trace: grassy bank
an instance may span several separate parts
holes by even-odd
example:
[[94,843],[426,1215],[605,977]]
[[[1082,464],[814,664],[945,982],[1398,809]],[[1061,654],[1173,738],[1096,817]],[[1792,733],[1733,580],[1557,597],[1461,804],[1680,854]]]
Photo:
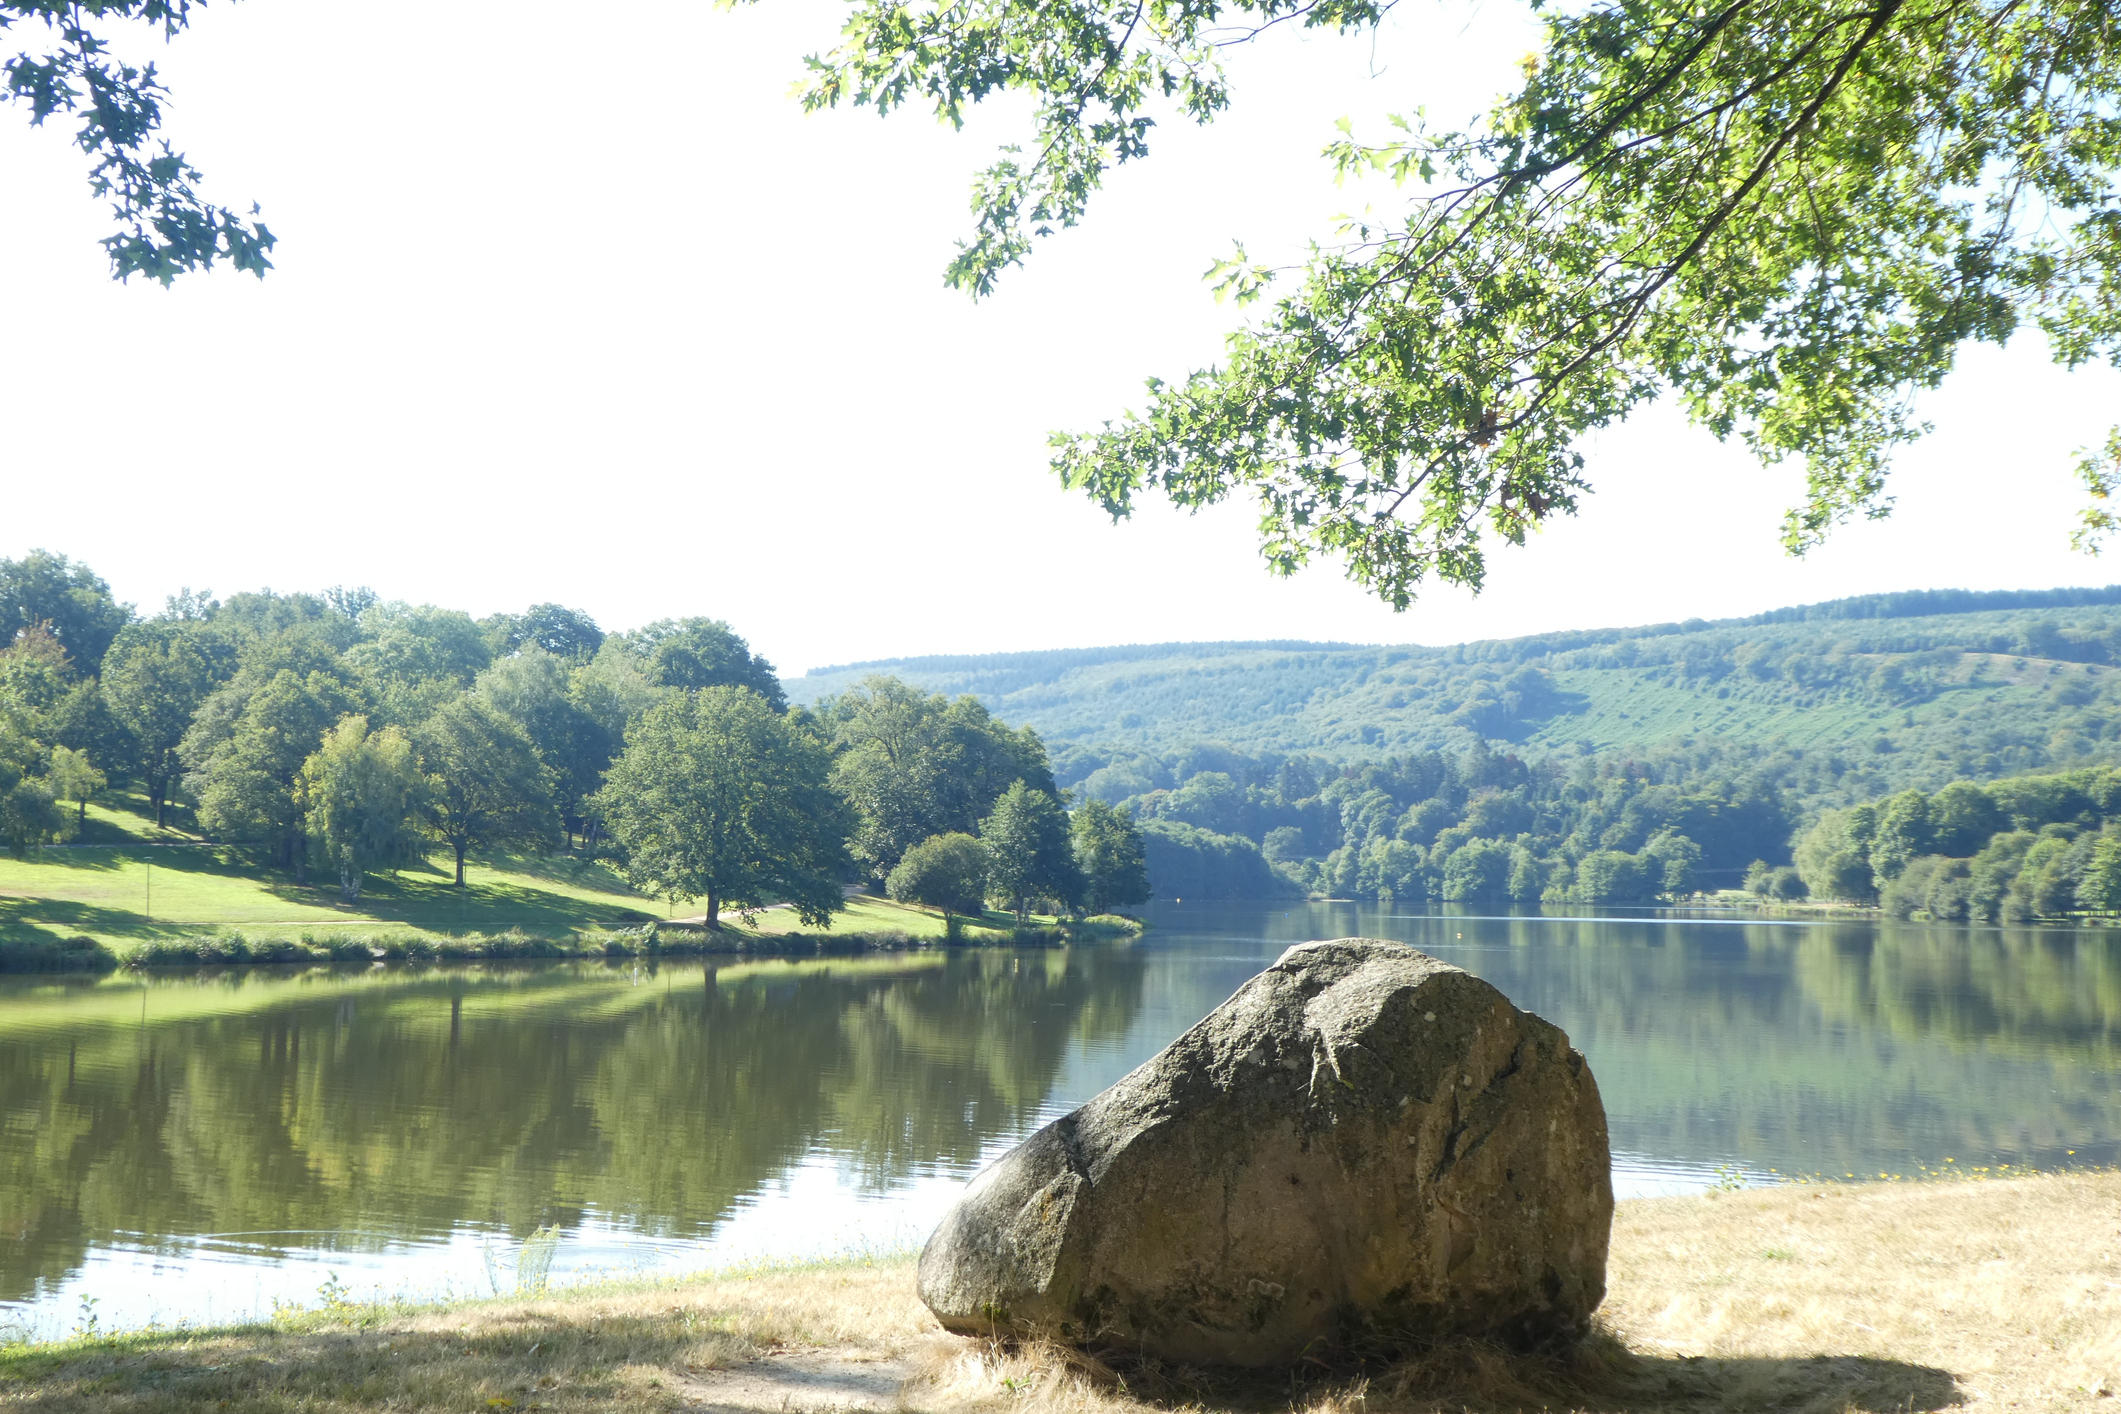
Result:
[[847,1264],[512,1301],[422,1307],[331,1303],[253,1327],[145,1332],[0,1350],[0,1409],[145,1414],[167,1411],[542,1410],[657,1414],[695,1406],[776,1411],[830,1407],[1042,1414],[1144,1414],[1153,1409],[1421,1414],[1446,1410],[1773,1410],[2110,1409],[2121,1379],[2121,1242],[2115,1234],[2121,1175],[2100,1172],[1985,1182],[1794,1187],[1621,1204],[1600,1334],[1573,1357],[1516,1360],[1475,1344],[1448,1345],[1386,1369],[1281,1371],[1260,1378],[1137,1366],[1118,1370],[1059,1351],[1002,1348],[942,1335],[914,1296],[911,1263]]
[[[730,914],[716,933],[685,924],[680,907],[639,894],[603,862],[571,855],[482,857],[467,866],[465,888],[455,888],[451,861],[440,855],[393,875],[371,876],[358,900],[348,902],[332,881],[298,882],[263,866],[244,850],[175,840],[44,850],[22,859],[0,857],[0,972],[90,970],[124,964],[154,966],[332,960],[575,957],[618,954],[855,951],[943,941],[946,923],[934,911],[858,896],[824,928],[806,927],[788,910],[774,908],[744,920]],[[1123,935],[1132,929],[1120,919],[1067,924],[1041,917],[1024,929],[1006,914],[992,913],[960,929],[964,943],[1051,942]]]
[[[440,853],[394,873],[370,875],[358,900],[345,900],[333,879],[295,880],[250,848],[209,845],[190,832],[186,812],[174,810],[169,828],[157,828],[145,798],[116,791],[90,808],[75,843],[0,861],[0,972],[61,972],[139,966],[389,960],[471,960],[672,954],[856,952],[945,941],[945,922],[931,910],[860,896],[823,928],[803,926],[789,910],[766,910],[748,921],[730,914],[716,933],[685,925],[680,905],[640,894],[604,861],[573,854],[477,856],[467,864],[465,888],[455,887],[453,860]],[[1007,914],[992,913],[963,927],[954,942],[1035,944],[1124,936],[1137,929],[1118,918],[1071,923],[1043,917],[1022,928]]]

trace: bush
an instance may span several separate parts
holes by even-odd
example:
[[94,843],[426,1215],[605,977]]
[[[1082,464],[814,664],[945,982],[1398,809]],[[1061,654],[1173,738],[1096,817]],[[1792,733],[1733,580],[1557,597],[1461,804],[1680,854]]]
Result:
[[117,957],[92,938],[76,935],[56,939],[42,933],[19,938],[0,939],[0,973],[83,972],[100,972],[112,970],[119,964]]
[[992,867],[990,852],[981,841],[967,834],[955,832],[934,835],[911,847],[886,879],[887,895],[895,901],[916,903],[939,909],[944,914],[982,915],[985,894]]

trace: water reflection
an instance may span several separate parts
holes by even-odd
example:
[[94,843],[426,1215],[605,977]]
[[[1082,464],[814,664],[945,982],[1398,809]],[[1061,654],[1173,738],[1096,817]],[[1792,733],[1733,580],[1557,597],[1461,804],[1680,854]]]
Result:
[[1218,916],[1213,909],[1184,909],[1184,929],[1232,944],[1248,929],[1279,935],[1257,950],[1264,957],[1295,935],[1365,934],[1405,940],[1485,976],[1519,1004],[1560,1024],[1592,1061],[1609,1112],[1614,1144],[1638,1165],[1704,1172],[1728,1163],[1754,1173],[1910,1174],[1923,1165],[2006,1162],[2044,1166],[2121,1160],[2121,938],[2109,932],[1852,924],[1809,925],[1677,919],[1504,917],[1341,905],[1291,909],[1259,931],[1255,915]]
[[58,1286],[98,1246],[147,1239],[174,1252],[202,1234],[310,1234],[354,1247],[446,1237],[462,1223],[523,1235],[546,1223],[620,1225],[662,1237],[702,1237],[744,1199],[821,1154],[836,1160],[857,1185],[882,1190],[924,1171],[969,1169],[994,1141],[1032,1126],[1071,1041],[1126,1029],[1140,991],[1140,957],[1124,948],[1066,952],[929,954],[877,960],[620,970],[587,965],[264,975],[8,988],[0,997],[0,1300],[23,1302]]
[[2024,930],[1482,915],[1363,906],[1159,908],[1150,934],[1132,946],[649,968],[577,964],[253,973],[69,983],[0,979],[0,1302],[53,1331],[90,1295],[115,1319],[240,1314],[352,1269],[356,1287],[427,1286],[436,1271],[479,1272],[479,1245],[557,1223],[565,1234],[558,1270],[637,1259],[694,1266],[738,1252],[804,1252],[854,1239],[915,1240],[981,1160],[1148,1058],[1296,940],[1353,934],[1400,938],[1465,966],[1568,1030],[1598,1072],[1626,1192],[1703,1181],[1715,1165],[1786,1173],[1905,1173],[1943,1161],[2047,1165],[2121,1161],[2121,944],[2113,935]]

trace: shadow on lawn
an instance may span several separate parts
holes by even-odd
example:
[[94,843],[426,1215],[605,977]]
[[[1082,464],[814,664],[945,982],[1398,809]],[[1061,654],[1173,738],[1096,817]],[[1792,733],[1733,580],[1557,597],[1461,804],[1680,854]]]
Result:
[[40,929],[58,928],[84,934],[125,937],[144,941],[173,940],[196,936],[202,925],[177,921],[147,921],[138,912],[75,901],[44,898],[0,897],[0,939],[23,940],[44,936]]
[[506,1409],[541,1403],[552,1409],[664,1409],[668,1403],[636,1373],[643,1365],[671,1373],[749,1353],[738,1341],[664,1317],[578,1316],[531,1306],[520,1313],[480,1313],[478,1330],[332,1329],[305,1334],[241,1327],[211,1334],[182,1331],[127,1336],[63,1350],[0,1348],[0,1401],[18,1410],[85,1411],[149,1408],[296,1411],[348,1403],[415,1410]]
[[[220,926],[285,929],[367,922],[408,925],[441,932],[503,932],[515,927],[531,933],[561,934],[583,927],[638,923],[656,915],[643,908],[578,899],[512,881],[476,880],[460,891],[448,871],[426,862],[393,875],[369,875],[357,902],[345,901],[334,879],[313,877],[303,883],[270,868],[246,846],[189,849],[42,851],[36,862],[86,876],[105,876],[151,864],[157,878],[179,875],[251,885],[280,906],[316,911],[313,919],[246,918],[238,897],[214,904],[214,918],[147,917],[140,907],[113,906],[33,894],[0,894],[0,925],[30,923],[145,941],[180,939]],[[525,860],[496,860],[494,866],[518,873]],[[171,911],[177,915],[187,906],[172,896]],[[570,883],[558,869],[544,875]],[[585,889],[595,882],[575,871]]]

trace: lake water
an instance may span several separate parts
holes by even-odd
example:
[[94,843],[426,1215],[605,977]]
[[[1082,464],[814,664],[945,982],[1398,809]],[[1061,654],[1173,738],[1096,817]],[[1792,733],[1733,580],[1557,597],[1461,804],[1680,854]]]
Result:
[[980,1164],[1149,1057],[1297,940],[1358,934],[1402,939],[1471,970],[1566,1030],[1591,1062],[1608,1108],[1621,1196],[1698,1189],[1733,1167],[1749,1176],[1914,1174],[1922,1167],[2109,1165],[2121,1156],[2121,940],[2108,933],[1654,918],[1501,917],[1343,905],[1160,906],[1138,943],[1037,951],[973,950],[820,961],[277,970],[96,980],[0,979],[0,1324],[39,1332],[226,1319],[316,1299],[327,1280],[356,1295],[510,1290],[532,1234],[554,1229],[553,1279],[916,1245]]

